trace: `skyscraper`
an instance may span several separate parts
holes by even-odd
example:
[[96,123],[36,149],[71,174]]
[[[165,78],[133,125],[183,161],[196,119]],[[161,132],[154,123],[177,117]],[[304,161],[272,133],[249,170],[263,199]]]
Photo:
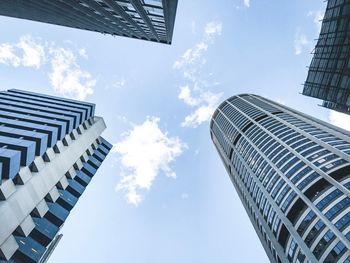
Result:
[[220,105],[213,115],[210,127],[211,137],[219,154],[267,254],[271,262],[350,262],[350,133],[302,113],[256,95],[243,94],[229,98]]
[[177,5],[177,0],[82,0],[76,1],[54,0],[0,0],[0,15],[26,19],[54,24],[115,35],[153,41],[162,43],[171,44],[176,13]]
[[95,108],[94,104],[55,97],[18,90],[0,91],[0,258],[0,262],[9,262],[24,263],[39,262],[49,247],[49,253],[61,237],[58,233],[64,222],[107,155],[112,145],[99,135],[106,127],[102,118],[95,116]]
[[346,0],[329,0],[322,24],[320,35],[315,48],[313,57],[303,91],[303,95],[309,96],[323,100],[322,106],[328,108],[345,113],[350,114],[350,66],[349,62],[350,56],[350,1]]

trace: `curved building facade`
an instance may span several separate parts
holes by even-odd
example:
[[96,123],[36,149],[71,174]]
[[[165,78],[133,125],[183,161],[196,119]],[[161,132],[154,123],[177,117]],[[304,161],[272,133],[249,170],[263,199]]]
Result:
[[271,262],[350,262],[350,133],[314,118],[259,96],[247,94],[242,94],[228,99],[219,106],[212,118],[210,128],[211,137],[267,254]]

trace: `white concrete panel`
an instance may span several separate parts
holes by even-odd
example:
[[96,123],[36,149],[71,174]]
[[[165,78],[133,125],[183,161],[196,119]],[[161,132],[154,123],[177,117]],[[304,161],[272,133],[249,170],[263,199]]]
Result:
[[93,142],[97,138],[98,138],[106,126],[102,118],[97,117],[95,122],[91,128],[87,130],[75,140],[67,147],[60,147],[61,153],[56,155],[54,159],[50,162],[45,163],[41,158],[37,157],[35,163],[38,172],[32,172],[31,178],[23,185],[16,186],[16,192],[9,196],[7,200],[0,202],[0,247],[28,215],[36,208],[37,212],[40,213],[44,212],[43,208],[46,204],[44,200],[45,197],[61,179],[80,157]]

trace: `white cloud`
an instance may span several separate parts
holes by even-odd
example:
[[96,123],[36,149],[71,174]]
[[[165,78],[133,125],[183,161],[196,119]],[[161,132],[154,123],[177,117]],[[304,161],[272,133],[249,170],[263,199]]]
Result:
[[123,140],[115,144],[112,151],[121,155],[121,164],[126,171],[116,189],[118,191],[125,191],[128,202],[137,206],[143,199],[142,192],[150,189],[157,176],[162,172],[168,177],[175,178],[176,174],[169,166],[176,158],[181,155],[183,151],[187,146],[177,137],[169,137],[168,133],[161,130],[159,126],[160,119],[155,117],[149,117],[140,125],[134,125],[133,129],[124,135]]
[[45,46],[39,42],[40,41],[34,39],[30,36],[22,36],[19,42],[16,46],[23,51],[22,61],[22,65],[28,67],[34,67],[38,69],[45,63]]
[[190,91],[187,87],[183,87],[179,95],[179,99],[183,100],[187,104],[193,107],[198,106],[193,113],[185,117],[185,120],[181,124],[182,127],[191,127],[195,128],[204,122],[209,121],[212,115],[219,103],[223,93],[215,94],[208,91],[203,91],[199,89],[193,91],[197,94],[197,98],[192,97]]
[[116,81],[113,85],[114,88],[124,88],[126,84],[126,80],[123,78],[119,79],[121,80]]
[[[309,40],[309,38],[303,33],[302,33],[300,28],[297,28],[297,29],[294,40],[294,47],[295,55],[299,55],[303,53],[304,50],[309,50],[311,51],[313,47],[313,42]],[[322,20],[324,16],[324,12],[320,10],[316,10],[318,11],[312,11],[308,12],[307,17],[312,17],[313,21],[314,24],[317,30],[317,35],[319,34],[322,26]]]
[[249,8],[250,6],[250,0],[244,0],[244,6]]
[[207,60],[203,56],[208,49],[209,45],[211,44],[215,37],[221,35],[222,31],[222,23],[216,22],[210,22],[205,25],[204,30],[204,36],[202,40],[194,45],[194,47],[187,49],[184,54],[180,58],[180,59],[175,61],[173,67],[176,69],[183,69],[187,67],[199,66],[205,64]]
[[10,65],[16,67],[20,66],[21,62],[21,60],[14,52],[14,48],[11,44],[5,43],[1,44],[0,45],[0,62],[1,64]]
[[316,10],[318,11],[311,11],[306,15],[313,18],[313,21],[317,29],[318,34],[319,33],[321,29],[322,24],[322,20],[324,16],[324,12],[320,10]]
[[200,103],[200,99],[193,98],[191,94],[191,89],[187,86],[182,86],[184,87],[180,87],[180,94],[178,96],[179,99],[184,101],[187,104],[191,106],[196,106]]
[[222,23],[214,22],[210,22],[206,24],[205,29],[205,34],[206,36],[211,38],[216,35],[221,35],[222,31]]
[[344,129],[350,131],[350,116],[346,114],[331,110],[329,114],[329,119],[330,123],[334,125]]
[[[222,31],[222,23],[218,22],[210,22],[205,25],[202,39],[192,47],[186,50],[184,54],[179,59],[175,61],[173,67],[183,73],[183,77],[187,83],[181,86],[178,98],[191,107],[194,108],[193,112],[189,114],[181,124],[182,127],[196,127],[204,122],[209,121],[217,105],[222,94],[214,94],[203,89],[209,87],[205,76],[203,79],[201,72],[202,67],[206,64],[205,54],[208,50],[209,46],[213,44],[215,37],[221,35]],[[219,84],[216,80],[210,86],[215,86]],[[212,77],[212,73],[206,75]]]
[[0,44],[0,63],[10,66],[17,67],[21,66],[30,67],[34,67],[38,69],[45,63],[45,45],[41,43],[41,41],[37,39],[32,38],[32,37],[28,35],[21,37],[19,42],[14,44],[6,43]]
[[85,100],[85,98],[93,93],[93,89],[96,83],[96,80],[92,78],[91,74],[86,71],[82,70],[77,63],[77,59],[75,55],[71,49],[60,48],[52,47],[49,52],[51,56],[51,64],[52,70],[49,76],[51,84],[55,91],[56,91],[64,96],[80,100]]
[[179,60],[175,61],[174,66],[175,69],[181,69],[187,66],[199,64],[205,64],[206,60],[203,58],[203,54],[207,51],[209,45],[205,42],[199,42],[193,47],[189,49],[183,54]]
[[294,44],[295,55],[300,55],[306,47],[310,47],[311,42],[308,39],[306,35],[301,33],[298,29],[295,37]]
[[80,56],[84,58],[88,58],[88,56],[86,50],[87,49],[81,48],[83,49],[79,49],[78,52]]
[[84,100],[87,96],[92,94],[96,81],[89,72],[82,70],[78,62],[77,54],[82,57],[87,58],[87,54],[85,49],[80,49],[74,48],[74,50],[67,48],[59,47],[54,43],[48,44],[43,42],[38,38],[34,38],[29,35],[21,36],[17,43],[6,43],[0,44],[0,63],[8,66],[19,67],[19,66],[30,67],[38,69],[49,62],[51,66],[51,70],[48,75],[53,89],[61,94],[61,95],[75,99]]

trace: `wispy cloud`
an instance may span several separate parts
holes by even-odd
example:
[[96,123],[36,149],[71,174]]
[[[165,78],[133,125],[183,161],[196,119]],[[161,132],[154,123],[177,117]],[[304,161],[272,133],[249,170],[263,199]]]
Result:
[[35,38],[29,35],[21,36],[17,43],[4,43],[0,44],[0,64],[16,67],[22,66],[25,67],[29,67],[38,69],[47,64],[51,66],[48,76],[51,84],[54,90],[64,96],[80,100],[85,100],[87,96],[92,94],[96,81],[89,72],[82,70],[78,62],[78,57],[87,58],[87,53],[85,49],[72,49],[68,47],[58,47],[58,44],[43,42],[40,38]]
[[216,22],[212,21],[212,22],[207,23],[204,30],[205,32],[205,36],[210,39],[211,39],[217,35],[221,35],[222,31],[222,23],[218,22]]
[[142,193],[146,190],[149,190],[157,176],[162,173],[171,178],[176,178],[176,173],[170,168],[170,164],[187,148],[186,144],[176,137],[170,137],[167,132],[162,131],[159,125],[160,118],[155,117],[148,117],[141,125],[134,125],[131,131],[125,134],[123,139],[114,145],[112,152],[120,154],[121,164],[125,171],[120,182],[116,187],[116,191],[124,191],[128,202],[134,205],[138,205],[143,199]]
[[[303,53],[306,49],[306,51],[311,51],[314,45],[313,41],[310,41],[308,36],[304,33],[302,31],[300,27],[296,28],[296,32],[294,40],[294,51],[295,55],[299,55]],[[311,11],[307,13],[307,17],[313,18],[312,19],[314,24],[317,31],[316,34],[318,35],[320,32],[322,25],[322,20],[324,16],[324,12],[320,10],[315,10],[317,11]]]
[[91,74],[86,71],[82,70],[77,62],[77,58],[73,51],[69,49],[52,47],[54,48],[50,48],[49,53],[51,57],[51,66],[52,70],[49,74],[51,84],[55,91],[63,95],[63,96],[72,98],[80,100],[85,100],[87,96],[92,95],[93,93],[93,88],[96,84],[96,80],[92,78]]
[[330,123],[334,125],[344,129],[350,131],[350,116],[346,114],[331,110],[329,113],[329,119]]
[[[195,110],[187,116],[185,118],[181,125],[184,127],[198,127],[200,124],[209,120],[217,105],[222,94],[221,93],[215,94],[206,90],[209,86],[206,80],[206,77],[202,77],[201,71],[206,63],[206,59],[205,54],[213,43],[216,37],[222,34],[222,23],[216,22],[209,22],[204,26],[202,39],[192,47],[186,50],[180,58],[174,62],[174,69],[181,71],[185,80],[187,83],[181,86],[178,98]],[[212,86],[217,85],[216,81]]]
[[296,33],[294,43],[294,47],[295,55],[300,55],[306,49],[310,49],[310,45],[311,43],[308,39],[306,35],[300,32],[300,29],[298,29]]
[[[219,103],[222,93],[214,94],[208,91],[204,91],[199,89],[195,89],[191,92],[188,86],[186,86],[179,88],[181,89],[180,93],[178,97],[179,99],[184,101],[188,106],[196,107],[195,111],[189,115],[185,117],[185,120],[181,124],[182,127],[193,127],[193,128],[197,127],[202,123],[208,121],[211,117],[216,108]],[[192,92],[198,95],[196,97],[192,96]]]
[[32,67],[34,67],[38,69],[45,63],[45,45],[44,45],[31,37],[32,36],[25,36],[21,37],[19,42],[17,45],[17,47],[23,50],[22,63],[23,66]]
[[78,50],[79,55],[84,58],[88,58],[87,52],[85,48],[82,48]]
[[14,46],[11,45],[7,43],[4,43],[0,45],[0,63],[3,64],[12,66],[17,67],[21,65],[21,59],[16,55],[14,50]]
[[244,0],[244,6],[249,8],[250,6],[250,0]]
[[306,15],[313,18],[313,21],[316,27],[318,33],[320,32],[322,24],[322,20],[324,16],[324,11],[319,10],[315,11],[311,11]]
[[7,43],[0,44],[0,64],[4,64],[10,66],[17,67],[21,66],[28,67],[33,67],[38,69],[45,61],[45,44],[41,43],[40,39],[35,39],[28,35],[21,37],[18,43],[13,44]]

